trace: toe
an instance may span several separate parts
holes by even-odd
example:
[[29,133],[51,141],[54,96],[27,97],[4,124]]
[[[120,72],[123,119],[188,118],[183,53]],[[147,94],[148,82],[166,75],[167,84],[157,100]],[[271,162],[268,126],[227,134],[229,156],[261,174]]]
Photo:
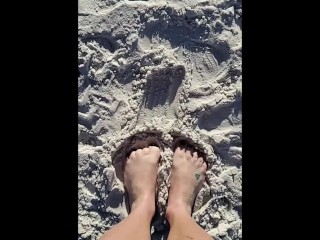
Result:
[[144,152],[143,151],[142,149],[139,149],[134,152],[136,152],[136,156],[142,156]]
[[149,152],[160,153],[160,148],[156,146],[149,146],[149,148],[147,148],[151,151]]
[[185,155],[185,149],[183,147],[179,146],[175,149],[175,153],[174,154],[179,157],[184,157]]
[[160,148],[153,146],[149,146],[148,150],[149,148],[149,154],[152,154],[157,157],[158,160],[160,156]]
[[198,153],[197,152],[193,152],[193,159],[192,157],[193,161],[197,162],[195,161],[198,161]]
[[193,147],[190,145],[189,144],[186,148],[186,157],[189,161],[190,160],[193,158]]
[[205,161],[204,160],[201,167],[204,172],[206,172],[207,168],[207,165]]
[[129,158],[127,159],[134,159],[136,156],[136,151],[132,151],[130,154]]
[[202,157],[199,157],[197,160],[197,166],[200,167],[201,167],[204,161]]
[[141,150],[143,150],[143,154],[148,155],[150,151],[151,150],[147,147],[146,147]]

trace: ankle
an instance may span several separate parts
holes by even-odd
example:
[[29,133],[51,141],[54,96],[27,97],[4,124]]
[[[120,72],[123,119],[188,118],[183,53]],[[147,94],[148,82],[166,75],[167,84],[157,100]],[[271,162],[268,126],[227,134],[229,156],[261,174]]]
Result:
[[147,216],[152,218],[154,216],[156,208],[155,205],[155,198],[149,197],[145,197],[138,199],[133,202],[131,208],[131,212],[136,211],[140,211]]
[[187,205],[185,202],[181,201],[177,201],[169,203],[166,212],[166,217],[170,225],[173,220],[174,219],[178,216],[185,215],[191,216],[192,210],[191,206]]

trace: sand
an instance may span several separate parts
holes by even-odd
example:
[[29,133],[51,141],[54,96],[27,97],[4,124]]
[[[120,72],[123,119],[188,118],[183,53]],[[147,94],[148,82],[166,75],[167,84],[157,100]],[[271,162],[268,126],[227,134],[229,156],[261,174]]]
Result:
[[165,206],[167,201],[172,153],[171,146],[176,136],[190,138],[198,148],[206,153],[208,165],[206,181],[195,202],[193,217],[214,239],[242,239],[242,195],[241,191],[242,173],[242,90],[241,86],[242,78],[241,58],[242,42],[242,2],[235,0],[195,1],[190,0],[174,1],[157,0],[143,1],[113,0],[79,0],[79,48],[78,107],[79,171],[78,198],[79,230],[78,239],[98,239],[104,231],[109,229],[128,215],[125,203],[123,182],[119,168],[125,151],[132,142],[148,136],[155,136],[159,140],[163,149],[159,170],[157,187],[158,195],[158,212],[152,225],[152,239],[167,239],[168,225],[164,218]]

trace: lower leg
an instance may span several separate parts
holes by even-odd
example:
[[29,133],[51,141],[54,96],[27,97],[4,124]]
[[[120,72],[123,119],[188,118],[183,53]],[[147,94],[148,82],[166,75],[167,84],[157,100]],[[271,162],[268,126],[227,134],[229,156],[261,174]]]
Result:
[[124,175],[124,183],[128,193],[131,210],[129,216],[104,234],[99,240],[122,240],[126,239],[137,240],[150,240],[150,228],[151,220],[155,212],[155,189],[157,173],[157,167],[160,156],[160,152],[159,148],[150,145],[148,148],[140,149],[132,152],[125,164]]
[[138,205],[130,212],[129,216],[108,231],[104,233],[100,240],[121,240],[125,239],[140,240],[150,240],[150,226],[151,220],[154,214],[154,207],[150,206],[150,202],[154,204],[154,199],[149,199],[151,200],[146,199],[145,202],[142,202]]
[[181,145],[176,148],[173,158],[172,172],[171,174],[169,195],[167,211],[166,212],[166,216],[170,226],[170,230],[168,240],[188,240],[192,239],[197,240],[213,240],[194,220],[191,216],[193,203],[198,193],[201,188],[205,178],[206,164],[201,157],[198,157],[198,154],[192,146],[188,145],[181,146]]
[[212,240],[212,239],[205,231],[205,230],[200,227],[191,216],[191,211],[187,211],[184,206],[175,206],[177,207],[172,206],[172,208],[168,208],[166,216],[170,226],[170,230],[168,238],[168,240],[191,240],[189,239],[198,240]]

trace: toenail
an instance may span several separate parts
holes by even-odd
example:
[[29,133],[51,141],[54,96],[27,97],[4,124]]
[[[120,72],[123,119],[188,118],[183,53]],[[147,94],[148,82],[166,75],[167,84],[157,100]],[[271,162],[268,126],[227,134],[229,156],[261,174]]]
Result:
[[150,150],[149,148],[143,148],[143,152],[147,154],[151,151]]

